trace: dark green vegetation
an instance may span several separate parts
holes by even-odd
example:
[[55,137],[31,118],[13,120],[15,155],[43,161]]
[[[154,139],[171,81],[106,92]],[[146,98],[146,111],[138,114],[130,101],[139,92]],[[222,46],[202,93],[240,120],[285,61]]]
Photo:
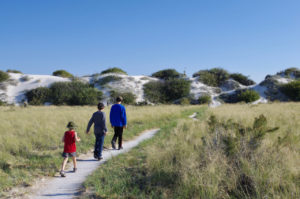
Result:
[[180,79],[171,79],[164,81],[162,81],[150,82],[144,85],[144,88],[145,98],[151,102],[156,103],[169,103],[181,98],[190,96],[189,95],[190,89],[190,82],[187,80],[179,78]]
[[222,86],[223,83],[230,78],[231,78],[243,85],[251,85],[255,84],[255,82],[247,77],[239,73],[235,73],[231,74],[227,71],[221,68],[212,68],[214,69],[206,70],[201,70],[193,74],[193,77],[199,77],[199,81],[210,86],[217,87]]
[[234,74],[230,74],[230,78],[231,78],[243,85],[249,86],[250,85],[254,85],[255,83],[255,82],[247,77],[240,73],[232,73]]
[[161,70],[152,74],[151,76],[154,77],[165,80],[174,79],[178,78],[183,77],[183,74],[181,74],[174,69],[164,69],[166,70]]
[[64,70],[56,70],[58,71],[54,71],[52,75],[55,76],[63,77],[68,78],[73,78],[74,76],[70,73]]
[[259,93],[253,90],[237,90],[237,91],[231,94],[223,94],[219,96],[221,100],[222,100],[227,103],[233,103],[244,102],[248,103],[253,102],[259,99],[260,97]]
[[289,83],[285,84],[281,86],[280,90],[292,100],[295,101],[300,101],[300,80],[295,80],[297,81],[293,81]]
[[110,90],[110,94],[111,102],[114,103],[115,103],[116,98],[119,96],[121,96],[123,99],[123,104],[127,104],[132,105],[136,104],[136,97],[133,93],[129,92],[120,92],[112,90],[111,92]]
[[278,73],[277,73],[278,75],[283,74],[287,77],[294,77],[295,79],[299,79],[300,77],[300,69],[296,68],[289,68],[285,70]]
[[15,73],[24,74],[20,71],[12,69],[9,69],[5,72],[10,73]]
[[102,92],[94,88],[87,84],[80,82],[75,81],[73,82],[58,82],[51,84],[50,88],[42,87],[28,91],[26,94],[29,104],[36,105],[41,105],[47,102],[53,103],[55,105],[94,105],[98,103],[102,98]]
[[0,82],[3,82],[9,79],[9,75],[5,72],[1,70],[0,71]]
[[107,84],[108,83],[116,81],[122,80],[122,77],[111,75],[103,77],[96,81],[95,82],[95,83],[101,85],[99,86],[103,86]]
[[199,104],[207,104],[211,103],[212,100],[210,95],[203,95],[199,97],[198,100]]
[[119,68],[115,67],[111,68],[110,68],[101,72],[101,75],[109,73],[116,73],[123,74],[127,75],[127,73],[123,70]]

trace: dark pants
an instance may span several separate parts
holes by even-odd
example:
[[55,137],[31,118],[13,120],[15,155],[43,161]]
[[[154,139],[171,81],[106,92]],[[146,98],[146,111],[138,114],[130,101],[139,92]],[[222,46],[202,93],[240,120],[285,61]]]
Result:
[[103,134],[95,134],[96,139],[95,143],[94,154],[95,157],[102,157],[102,153],[104,141],[105,135]]
[[114,127],[114,135],[112,139],[112,142],[116,143],[117,137],[118,139],[118,145],[120,149],[122,146],[122,141],[123,127]]

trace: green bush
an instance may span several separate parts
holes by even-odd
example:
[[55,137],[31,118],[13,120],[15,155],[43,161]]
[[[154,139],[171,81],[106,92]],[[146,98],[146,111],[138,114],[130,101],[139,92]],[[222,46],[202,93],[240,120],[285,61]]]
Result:
[[51,97],[51,90],[49,88],[45,87],[38,87],[40,88],[33,89],[27,92],[26,92],[25,96],[26,95],[28,103],[32,105],[42,105],[46,102],[49,102]]
[[243,91],[239,94],[238,94],[237,98],[238,96],[238,100],[239,102],[243,101],[247,103],[255,101],[259,99],[260,97],[259,93],[255,92],[257,91],[251,90],[246,90],[244,91]]
[[0,101],[0,106],[3,106],[7,104],[1,100]]
[[145,84],[144,85],[144,94],[146,99],[153,103],[165,103],[166,101],[165,95],[164,92],[164,82],[158,81],[151,81]]
[[107,76],[97,80],[97,81],[94,82],[97,83],[102,86],[103,86],[108,83],[111,82],[122,80],[122,78],[118,76],[110,75],[108,76]]
[[250,85],[254,85],[255,83],[254,81],[245,76],[240,73],[232,73],[234,74],[230,74],[230,78],[231,78],[243,85],[249,86]]
[[0,82],[3,82],[9,79],[10,76],[5,72],[1,70],[0,71]]
[[115,100],[118,96],[122,96],[123,100],[122,104],[123,103],[125,104],[129,104],[131,105],[136,104],[136,97],[133,93],[129,92],[122,92],[114,91],[110,91],[110,97],[112,102],[115,102]]
[[187,97],[183,97],[185,98],[180,99],[180,104],[183,105],[190,105],[191,103],[190,99]]
[[68,78],[72,78],[74,76],[72,74],[64,70],[58,70],[53,72],[53,76],[56,76]]
[[101,75],[109,73],[118,73],[127,75],[127,73],[121,69],[116,67],[112,67],[114,68],[110,68],[101,72]]
[[280,88],[281,91],[292,100],[295,101],[300,101],[300,80],[296,80],[298,81],[293,81],[289,83],[285,84],[282,86]]
[[159,81],[155,82],[150,82],[144,85],[144,91],[146,99],[154,103],[161,103],[172,102],[181,98],[187,97],[189,95],[190,89],[190,81],[188,81],[184,79],[172,79],[162,82]]
[[183,77],[182,76],[182,74],[181,74],[174,69],[164,69],[166,70],[161,70],[152,74],[151,76],[154,77],[161,79],[166,80],[177,78]]
[[5,72],[10,73],[16,73],[23,74],[21,71],[10,69],[9,69]]
[[52,84],[50,88],[51,90],[51,100],[53,104],[58,105],[65,105],[63,104],[72,105],[94,105],[98,103],[102,98],[102,92],[94,88],[87,84],[80,82],[57,82]]
[[201,70],[193,74],[193,77],[199,77],[199,81],[210,86],[215,86],[213,87],[221,86],[225,81],[229,79],[230,75],[226,70],[219,68],[212,68],[214,69],[206,70]]
[[212,100],[210,95],[202,95],[204,96],[200,96],[198,99],[199,104],[207,104],[211,103]]
[[298,68],[292,67],[293,68],[289,68],[285,70],[278,73],[276,74],[278,75],[282,74],[282,73],[286,76],[288,77],[293,76],[296,78],[294,79],[299,79],[300,77],[300,70]]

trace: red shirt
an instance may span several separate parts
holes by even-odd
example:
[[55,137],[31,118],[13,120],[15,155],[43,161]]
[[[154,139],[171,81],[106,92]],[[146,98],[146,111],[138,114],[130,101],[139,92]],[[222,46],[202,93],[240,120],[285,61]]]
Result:
[[73,130],[69,131],[66,131],[64,137],[64,152],[67,153],[71,153],[76,152],[76,146],[75,141],[76,143],[75,136],[75,131]]

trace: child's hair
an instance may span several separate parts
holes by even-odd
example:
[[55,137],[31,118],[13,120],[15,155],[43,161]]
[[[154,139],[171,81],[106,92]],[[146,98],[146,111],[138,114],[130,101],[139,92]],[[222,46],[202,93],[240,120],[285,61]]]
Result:
[[74,129],[76,126],[74,122],[72,121],[71,121],[67,124],[67,128]]
[[100,110],[104,109],[104,104],[100,102],[101,103],[98,103],[97,107],[98,105],[98,110]]
[[122,102],[123,100],[124,99],[120,96],[119,95],[116,99],[117,102]]

